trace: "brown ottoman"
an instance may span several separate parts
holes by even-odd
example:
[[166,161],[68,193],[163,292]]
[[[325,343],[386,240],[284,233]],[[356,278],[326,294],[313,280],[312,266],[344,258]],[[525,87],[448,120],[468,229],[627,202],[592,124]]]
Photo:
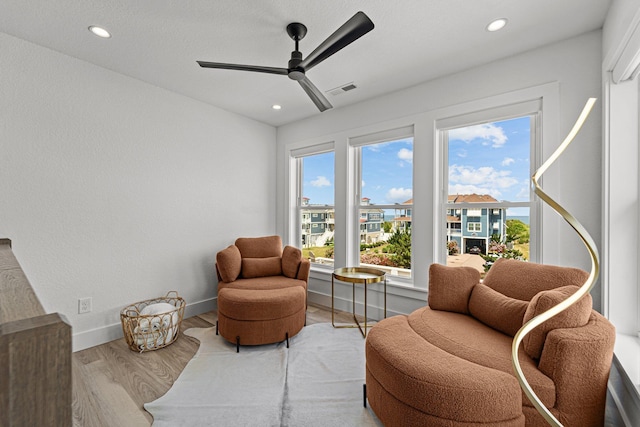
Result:
[[525,419],[522,410],[521,390],[516,379],[511,375],[464,360],[441,350],[420,337],[410,326],[405,316],[396,316],[381,321],[369,332],[366,342],[366,393],[370,406],[386,427],[420,425],[438,427],[464,426],[523,427]]
[[284,341],[295,335],[302,329],[305,323],[306,309],[306,291],[301,285],[287,288],[258,290],[252,289],[224,288],[218,292],[218,317],[217,332],[230,342],[235,343],[239,352],[239,345],[259,345]]

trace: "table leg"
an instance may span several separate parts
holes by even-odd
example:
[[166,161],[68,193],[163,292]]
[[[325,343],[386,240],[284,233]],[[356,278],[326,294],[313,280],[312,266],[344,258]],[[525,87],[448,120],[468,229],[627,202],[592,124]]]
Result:
[[386,320],[387,316],[387,279],[385,274],[384,283],[384,317]]
[[332,274],[331,289],[331,313],[332,325],[335,329],[334,316],[334,277]]
[[365,283],[363,287],[364,295],[364,331],[363,336],[366,337],[367,333],[367,284]]

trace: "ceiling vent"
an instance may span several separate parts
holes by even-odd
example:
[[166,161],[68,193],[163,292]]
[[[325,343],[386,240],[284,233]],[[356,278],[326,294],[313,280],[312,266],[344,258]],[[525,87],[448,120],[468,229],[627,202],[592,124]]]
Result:
[[357,88],[357,86],[352,82],[345,84],[333,89],[327,91],[326,93],[336,96],[352,90]]

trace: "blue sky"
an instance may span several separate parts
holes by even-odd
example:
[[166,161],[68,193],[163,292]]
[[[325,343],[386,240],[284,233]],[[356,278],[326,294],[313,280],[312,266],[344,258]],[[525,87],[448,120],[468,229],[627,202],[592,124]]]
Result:
[[498,200],[513,201],[528,201],[530,185],[530,121],[529,116],[505,121],[460,128],[449,131],[449,194],[489,194]]
[[[528,117],[461,128],[449,131],[449,194],[489,194],[498,200],[517,201],[526,201],[529,197],[530,159],[530,121]],[[410,138],[397,141],[381,143],[362,147],[362,195],[371,199],[372,204],[388,204],[401,203],[412,198],[413,140]],[[334,153],[304,157],[303,196],[310,198],[310,204],[333,204],[334,190]]]

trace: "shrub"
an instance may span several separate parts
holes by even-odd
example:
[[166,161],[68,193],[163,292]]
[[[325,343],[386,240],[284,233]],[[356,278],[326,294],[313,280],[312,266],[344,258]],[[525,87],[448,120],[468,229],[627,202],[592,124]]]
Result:
[[364,264],[378,265],[385,266],[394,267],[398,267],[393,261],[386,256],[377,254],[360,254],[360,262]]
[[525,259],[523,253],[516,249],[506,249],[506,245],[504,251],[499,253],[494,252],[487,255],[479,254],[485,261],[484,268],[485,272],[489,271],[494,262],[499,258],[514,259],[524,261]]
[[389,239],[387,243],[389,243],[389,252],[391,255],[391,261],[396,264],[396,266],[409,269],[411,268],[411,231],[404,231],[396,230]]

